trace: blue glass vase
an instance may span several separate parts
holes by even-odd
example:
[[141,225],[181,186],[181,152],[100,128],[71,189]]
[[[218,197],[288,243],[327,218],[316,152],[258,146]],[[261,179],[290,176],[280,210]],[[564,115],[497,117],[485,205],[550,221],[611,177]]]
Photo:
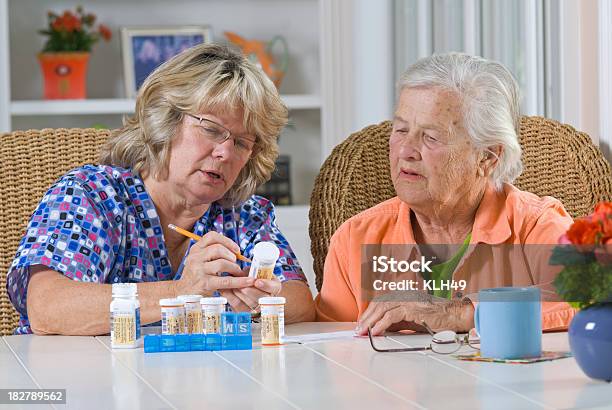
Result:
[[594,379],[604,380],[608,382],[612,382],[612,303],[603,303],[594,305],[578,312],[571,322],[569,329],[569,340],[571,350],[578,364],[585,374]]

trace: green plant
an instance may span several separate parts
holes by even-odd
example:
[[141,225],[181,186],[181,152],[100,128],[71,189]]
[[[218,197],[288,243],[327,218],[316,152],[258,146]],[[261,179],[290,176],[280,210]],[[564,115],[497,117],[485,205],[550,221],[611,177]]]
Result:
[[602,202],[596,206],[593,214],[587,217],[576,220],[565,234],[559,240],[559,245],[553,251],[550,261],[551,265],[563,265],[564,267],[555,280],[554,284],[559,295],[573,306],[579,308],[585,308],[594,304],[604,302],[612,302],[612,202]]
[[110,40],[112,36],[110,29],[101,23],[95,28],[96,16],[93,14],[85,14],[81,6],[77,6],[75,14],[68,9],[59,15],[51,11],[47,12],[48,28],[39,31],[39,33],[48,36],[48,38],[43,48],[42,52],[61,52],[84,51],[89,52],[94,44],[102,38],[106,41]]

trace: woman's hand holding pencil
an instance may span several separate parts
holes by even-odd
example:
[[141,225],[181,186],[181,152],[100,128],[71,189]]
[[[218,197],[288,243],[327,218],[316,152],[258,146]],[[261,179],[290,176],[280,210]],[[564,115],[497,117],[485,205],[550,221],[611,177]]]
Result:
[[[172,224],[169,224],[168,227],[173,230],[179,233],[196,241],[201,241],[202,237],[193,233],[189,231]],[[238,250],[238,251],[234,253],[237,259],[250,263],[252,261],[251,260],[244,256],[240,254],[239,249]]]
[[[212,291],[228,289],[240,289],[254,286],[255,278],[249,278],[236,262],[240,250],[237,244],[226,237],[216,232],[209,232],[201,238],[187,231],[181,232],[175,227],[170,228],[198,241],[191,248],[185,262],[181,278],[177,282],[177,294],[195,294],[210,295]],[[222,272],[226,272],[231,276],[218,276]]]
[[[267,280],[248,277],[248,268],[242,269],[234,262],[238,259],[251,263],[250,259],[241,255],[238,245],[226,237],[216,232],[209,232],[202,237],[170,223],[169,228],[198,242],[191,248],[181,279],[177,282],[183,282],[190,289],[204,289],[198,293],[206,295],[211,291],[217,290],[226,298],[234,311],[257,311],[259,307],[258,301],[260,297],[278,295],[282,288],[281,282],[276,279]],[[217,276],[221,272],[227,272],[232,276]]]

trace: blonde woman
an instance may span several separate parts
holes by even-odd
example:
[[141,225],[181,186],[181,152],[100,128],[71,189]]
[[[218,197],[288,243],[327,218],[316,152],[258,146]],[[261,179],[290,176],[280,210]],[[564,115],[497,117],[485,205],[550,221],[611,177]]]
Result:
[[[159,299],[186,294],[212,295],[216,290],[226,297],[234,310],[245,311],[257,308],[259,296],[281,295],[287,298],[286,314],[288,322],[314,319],[312,298],[303,273],[287,241],[276,227],[273,204],[253,194],[257,186],[269,179],[278,153],[277,138],[287,119],[287,110],[272,82],[256,67],[240,54],[220,45],[198,45],[178,55],[155,70],[142,85],[137,98],[135,113],[101,151],[100,166],[88,165],[71,171],[59,179],[48,191],[33,214],[9,272],[7,287],[12,302],[21,316],[16,333],[93,335],[109,333],[108,316],[112,282],[137,282],[143,324],[160,321]],[[266,240],[274,241],[282,252],[274,272],[278,280],[256,280],[246,277],[246,266],[236,259],[236,252],[250,257],[254,244]],[[204,237],[196,243],[168,228],[168,224],[177,225]]]

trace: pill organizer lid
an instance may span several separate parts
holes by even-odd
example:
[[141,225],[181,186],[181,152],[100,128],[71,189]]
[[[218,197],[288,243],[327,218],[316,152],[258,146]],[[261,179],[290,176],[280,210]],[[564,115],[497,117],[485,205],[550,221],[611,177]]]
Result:
[[227,304],[227,299],[224,297],[204,297],[200,299],[200,303],[203,305],[223,305]]
[[161,307],[166,306],[182,306],[185,304],[180,299],[176,298],[167,298],[165,299],[160,299],[159,303]]
[[190,303],[199,302],[202,297],[201,295],[181,295],[176,298],[186,303]]
[[285,304],[287,300],[283,297],[263,297],[258,300],[258,301],[260,305],[276,305]]
[[134,283],[113,283],[112,286],[112,297],[126,297],[137,296],[137,285]]
[[261,260],[262,262],[273,263],[279,258],[280,252],[277,246],[273,242],[265,241],[256,244],[253,249],[254,258]]

